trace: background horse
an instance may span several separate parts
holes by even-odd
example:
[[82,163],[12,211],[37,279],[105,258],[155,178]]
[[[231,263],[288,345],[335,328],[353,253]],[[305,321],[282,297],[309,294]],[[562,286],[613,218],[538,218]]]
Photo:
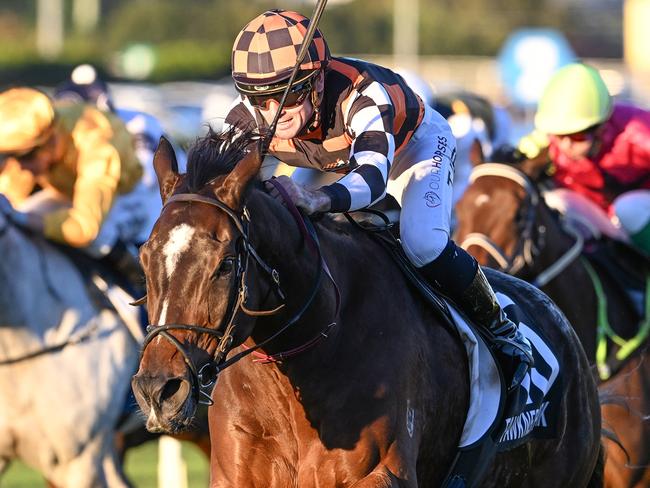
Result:
[[[456,206],[458,226],[455,236],[458,243],[472,253],[482,265],[493,266],[535,283],[557,303],[575,329],[591,362],[596,360],[598,309],[598,298],[588,271],[580,256],[582,235],[564,229],[557,215],[546,204],[537,183],[544,165],[534,161],[528,161],[518,166],[488,163],[476,166],[472,176],[473,180]],[[602,412],[604,428],[614,432],[630,457],[629,462],[625,451],[615,442],[606,439],[606,487],[650,486],[650,426],[646,419],[650,412],[650,361],[646,360],[646,346],[644,345],[621,368],[614,376],[599,387],[603,401]],[[600,278],[606,295],[609,321],[627,336],[633,335],[638,319],[620,287],[605,273]]]
[[[212,487],[432,487],[441,485],[456,454],[468,406],[468,364],[462,343],[431,306],[413,290],[393,260],[366,232],[325,217],[316,225],[326,269],[309,229],[300,229],[290,210],[253,184],[262,160],[255,149],[242,158],[249,141],[243,136],[232,142],[231,135],[210,133],[190,149],[187,175],[178,175],[172,147],[163,139],[154,158],[165,208],[140,254],[147,280],[150,331],[132,386],[151,430],[177,432],[191,423],[203,384],[210,388],[218,368],[224,368],[211,395],[214,404],[209,408]],[[491,280],[539,319],[567,375],[562,382],[558,438],[533,441],[497,456],[481,486],[588,486],[599,454],[599,414],[596,388],[576,336],[557,308],[539,291],[519,280],[488,270]],[[265,366],[231,354],[245,354],[263,344]]]
[[137,363],[138,346],[117,314],[106,307],[99,306],[89,293],[78,270],[64,254],[42,238],[29,235],[9,222],[4,214],[0,213],[0,363],[0,468],[3,472],[10,461],[17,458],[42,473],[51,486],[70,487],[127,486],[116,459],[113,441],[116,423],[122,409],[131,375]]

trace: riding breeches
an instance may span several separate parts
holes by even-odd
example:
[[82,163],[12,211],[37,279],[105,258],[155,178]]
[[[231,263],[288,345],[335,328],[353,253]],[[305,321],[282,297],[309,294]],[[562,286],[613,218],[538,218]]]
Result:
[[[400,219],[401,242],[405,253],[411,262],[417,267],[421,267],[435,260],[442,252],[449,242],[456,145],[456,141],[446,120],[432,108],[426,106],[423,120],[405,147],[395,157],[388,176],[387,192],[393,196],[401,206]],[[335,173],[326,173],[307,168],[297,168],[291,176],[295,181],[309,188],[317,188],[334,182],[342,176]]]
[[631,240],[642,249],[650,253],[650,203],[650,190],[635,190],[624,193],[618,196],[611,205],[609,215],[599,206],[581,194],[565,188],[561,188],[545,192],[544,197],[548,205],[557,210],[571,221],[581,223],[580,227],[589,229],[588,237],[598,237],[602,234],[618,240],[625,241]]

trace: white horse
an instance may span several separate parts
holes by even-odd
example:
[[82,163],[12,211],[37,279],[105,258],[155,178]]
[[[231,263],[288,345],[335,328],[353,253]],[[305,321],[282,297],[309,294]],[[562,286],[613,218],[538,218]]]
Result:
[[19,459],[40,472],[52,487],[128,487],[118,464],[114,446],[115,427],[137,362],[139,346],[125,326],[121,318],[111,309],[97,305],[87,290],[80,273],[67,256],[45,240],[26,233],[15,226],[0,211],[0,472],[4,471],[12,459]]

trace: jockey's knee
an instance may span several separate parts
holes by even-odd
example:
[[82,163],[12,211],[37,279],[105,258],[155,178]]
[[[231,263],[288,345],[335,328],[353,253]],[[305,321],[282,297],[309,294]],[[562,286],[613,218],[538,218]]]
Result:
[[420,229],[415,228],[411,229],[404,227],[401,231],[401,236],[402,246],[407,257],[416,267],[421,267],[433,261],[439,257],[449,242],[449,233],[441,229],[435,229],[428,232],[424,232]]
[[625,230],[628,235],[633,235],[643,230],[650,222],[650,190],[637,190],[624,193],[617,198],[613,203],[614,212],[620,223],[621,227]]

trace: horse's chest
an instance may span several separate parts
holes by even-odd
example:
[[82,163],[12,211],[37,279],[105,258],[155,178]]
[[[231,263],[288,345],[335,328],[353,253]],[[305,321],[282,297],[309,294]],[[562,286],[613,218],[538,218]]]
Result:
[[[232,434],[229,439],[230,446],[226,449],[213,449],[213,454],[219,458],[216,463],[228,472],[214,475],[231,481],[214,486],[224,487],[240,486],[296,488],[301,487],[335,488],[348,486],[365,477],[375,469],[380,459],[380,450],[376,440],[377,435],[373,432],[357,433],[354,437],[348,432],[338,430],[323,434],[322,430],[315,429],[310,423],[304,420],[291,422],[284,425],[267,426],[259,430],[259,424],[253,428],[257,433],[253,436],[252,426],[235,426],[229,430]],[[233,452],[241,453],[242,459],[228,460]]]

